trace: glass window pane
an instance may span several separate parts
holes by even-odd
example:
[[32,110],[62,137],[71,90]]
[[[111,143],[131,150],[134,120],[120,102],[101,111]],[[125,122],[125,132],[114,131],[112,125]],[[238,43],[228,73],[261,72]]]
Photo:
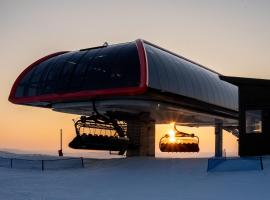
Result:
[[130,45],[125,44],[120,46],[112,47],[108,47],[101,49],[95,57],[91,61],[88,66],[88,67],[83,84],[82,90],[93,90],[106,89],[127,87],[131,87],[138,86],[140,81],[140,67],[138,55],[137,50],[135,44],[128,44]]
[[35,96],[36,94],[36,87],[29,87],[28,90],[27,96],[32,97],[30,96]]
[[92,61],[96,55],[100,50],[101,49],[91,49],[93,50],[86,51],[86,53],[82,58],[77,65],[73,74],[72,75],[70,83],[70,90],[76,91],[77,90],[81,89],[83,86],[83,82],[85,75],[87,71],[88,66],[92,63]]
[[50,58],[49,61],[50,61],[49,63],[44,70],[41,77],[40,76],[38,91],[37,90],[37,95],[40,95],[44,94],[43,91],[46,85],[46,82],[48,75],[58,59],[57,55],[56,57]]
[[58,56],[57,60],[55,62],[48,73],[47,77],[46,78],[42,93],[43,94],[55,93],[57,92],[58,84],[60,76],[60,75],[67,60],[68,60],[72,57],[74,52],[72,53],[68,53]]
[[[99,53],[92,59],[90,65],[89,63],[88,68],[86,74],[83,88],[86,90],[105,89],[107,84],[111,77],[111,72],[113,73],[111,78],[115,78],[117,76],[113,71],[114,66],[117,59],[117,54],[119,50],[119,47],[115,48],[104,48],[100,49]],[[100,84],[95,84],[98,83]]]
[[[50,60],[51,59],[47,60],[39,64],[35,67],[35,71],[34,71],[32,76],[27,86],[28,91],[27,92],[28,96],[33,96],[37,95],[37,93],[40,87],[40,85],[39,83],[42,76],[45,70],[50,63],[52,61]],[[31,88],[33,89],[28,89]],[[36,92],[33,92],[34,91]]]
[[63,66],[63,68],[59,77],[58,82],[58,87],[57,92],[66,92],[70,91],[70,81],[76,67],[81,58],[85,53],[86,52],[80,51],[78,52],[74,52],[73,56],[69,57],[65,62]]
[[137,48],[135,43],[125,43],[127,44],[114,45],[102,48],[92,49],[81,51],[74,51],[59,55],[40,63],[27,73],[20,83],[16,93],[16,97],[38,96],[40,95],[76,92],[88,90],[96,90],[139,86],[140,82],[140,66]]
[[18,86],[16,90],[15,96],[16,98],[23,97],[24,93],[24,86]]
[[35,67],[31,69],[22,79],[20,83],[20,85],[27,85],[32,76],[34,71],[35,71]]
[[261,133],[262,131],[262,111],[260,110],[247,110],[246,113],[246,133]]

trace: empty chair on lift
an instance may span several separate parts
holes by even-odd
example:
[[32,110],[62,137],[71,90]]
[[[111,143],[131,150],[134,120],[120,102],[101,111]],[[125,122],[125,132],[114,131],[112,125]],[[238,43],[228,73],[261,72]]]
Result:
[[[106,121],[102,116],[94,115],[90,117],[83,116],[75,122],[76,137],[69,143],[69,147],[76,149],[102,150],[118,151],[121,156],[127,150],[129,143],[129,139],[124,135],[125,131],[116,122]],[[82,129],[84,131],[85,128],[92,132],[88,134],[84,133],[81,134]],[[95,130],[99,130],[99,134],[94,134]],[[113,136],[107,133],[113,133]]]
[[159,146],[161,152],[199,152],[199,138],[193,134],[190,134],[178,131],[175,127],[175,131],[172,130],[167,134],[160,139]]
[[69,143],[69,147],[76,149],[80,149],[99,150],[103,150],[118,151],[122,151],[128,147],[128,142],[129,142],[128,138],[114,137],[109,137],[98,135],[95,136],[90,134],[86,136],[80,136],[82,135],[77,136]]

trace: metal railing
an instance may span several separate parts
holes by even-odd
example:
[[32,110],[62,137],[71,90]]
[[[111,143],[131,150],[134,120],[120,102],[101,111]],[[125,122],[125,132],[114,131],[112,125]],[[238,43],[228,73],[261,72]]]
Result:
[[80,157],[81,158],[73,158],[53,159],[32,159],[16,158],[12,158],[0,157],[0,167],[12,168],[19,169],[35,169],[45,171],[43,170],[62,169],[82,168],[84,168],[84,158]]

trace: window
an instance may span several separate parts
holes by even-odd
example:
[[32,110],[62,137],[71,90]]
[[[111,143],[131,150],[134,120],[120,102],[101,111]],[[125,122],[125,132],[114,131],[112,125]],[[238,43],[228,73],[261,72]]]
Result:
[[39,82],[41,78],[44,71],[50,62],[52,60],[47,60],[41,63],[36,66],[31,77],[28,82],[27,86],[26,87],[26,94],[29,96],[36,96],[39,89],[40,89],[39,86],[40,86]]
[[35,68],[32,69],[24,76],[19,85],[17,89],[16,90],[15,96],[16,98],[23,97],[25,92],[25,88],[28,84],[30,79],[31,79],[32,75],[35,70]]
[[139,85],[140,81],[140,66],[137,48],[135,44],[125,44],[123,45],[113,46],[99,49],[96,53],[92,54],[87,54],[81,62],[89,61],[84,65],[88,65],[87,66],[86,70],[81,78],[79,77],[81,84],[77,90],[97,90],[117,88],[130,87],[135,87]]
[[69,92],[70,90],[70,80],[73,75],[76,68],[83,55],[86,53],[84,52],[81,51],[74,53],[72,56],[67,58],[62,67],[62,69],[59,75],[56,87],[58,89],[56,89],[58,93],[63,92]]
[[260,110],[247,110],[246,113],[246,133],[262,133],[262,111]]
[[59,55],[44,61],[35,66],[32,70],[27,73],[21,81],[16,91],[15,96],[19,98],[53,94],[59,94],[86,91],[108,89],[116,88],[137,87],[140,83],[140,66],[138,53],[135,43],[125,43],[127,44],[113,45],[107,47],[80,51],[74,51]]

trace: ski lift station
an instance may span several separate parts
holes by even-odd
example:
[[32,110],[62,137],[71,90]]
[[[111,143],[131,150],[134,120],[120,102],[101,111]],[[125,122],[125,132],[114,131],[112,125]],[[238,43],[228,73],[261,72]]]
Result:
[[117,151],[120,155],[126,153],[127,156],[155,156],[155,124],[161,124],[175,122],[174,130],[164,134],[159,143],[159,147],[162,152],[199,152],[199,138],[194,134],[190,134],[180,131],[177,125],[195,127],[211,126],[215,128],[215,156],[222,157],[222,129],[226,130],[232,133],[235,137],[239,137],[239,156],[270,154],[270,136],[269,131],[270,111],[270,98],[265,97],[270,84],[267,80],[253,81],[231,77],[226,77],[212,70],[181,56],[143,40],[139,39],[133,42],[111,45],[105,44],[101,46],[73,51],[66,51],[54,53],[38,60],[25,69],[14,83],[9,99],[12,103],[52,109],[54,111],[79,115],[80,119],[74,120],[75,129],[74,138],[69,144],[71,148],[82,149]]

